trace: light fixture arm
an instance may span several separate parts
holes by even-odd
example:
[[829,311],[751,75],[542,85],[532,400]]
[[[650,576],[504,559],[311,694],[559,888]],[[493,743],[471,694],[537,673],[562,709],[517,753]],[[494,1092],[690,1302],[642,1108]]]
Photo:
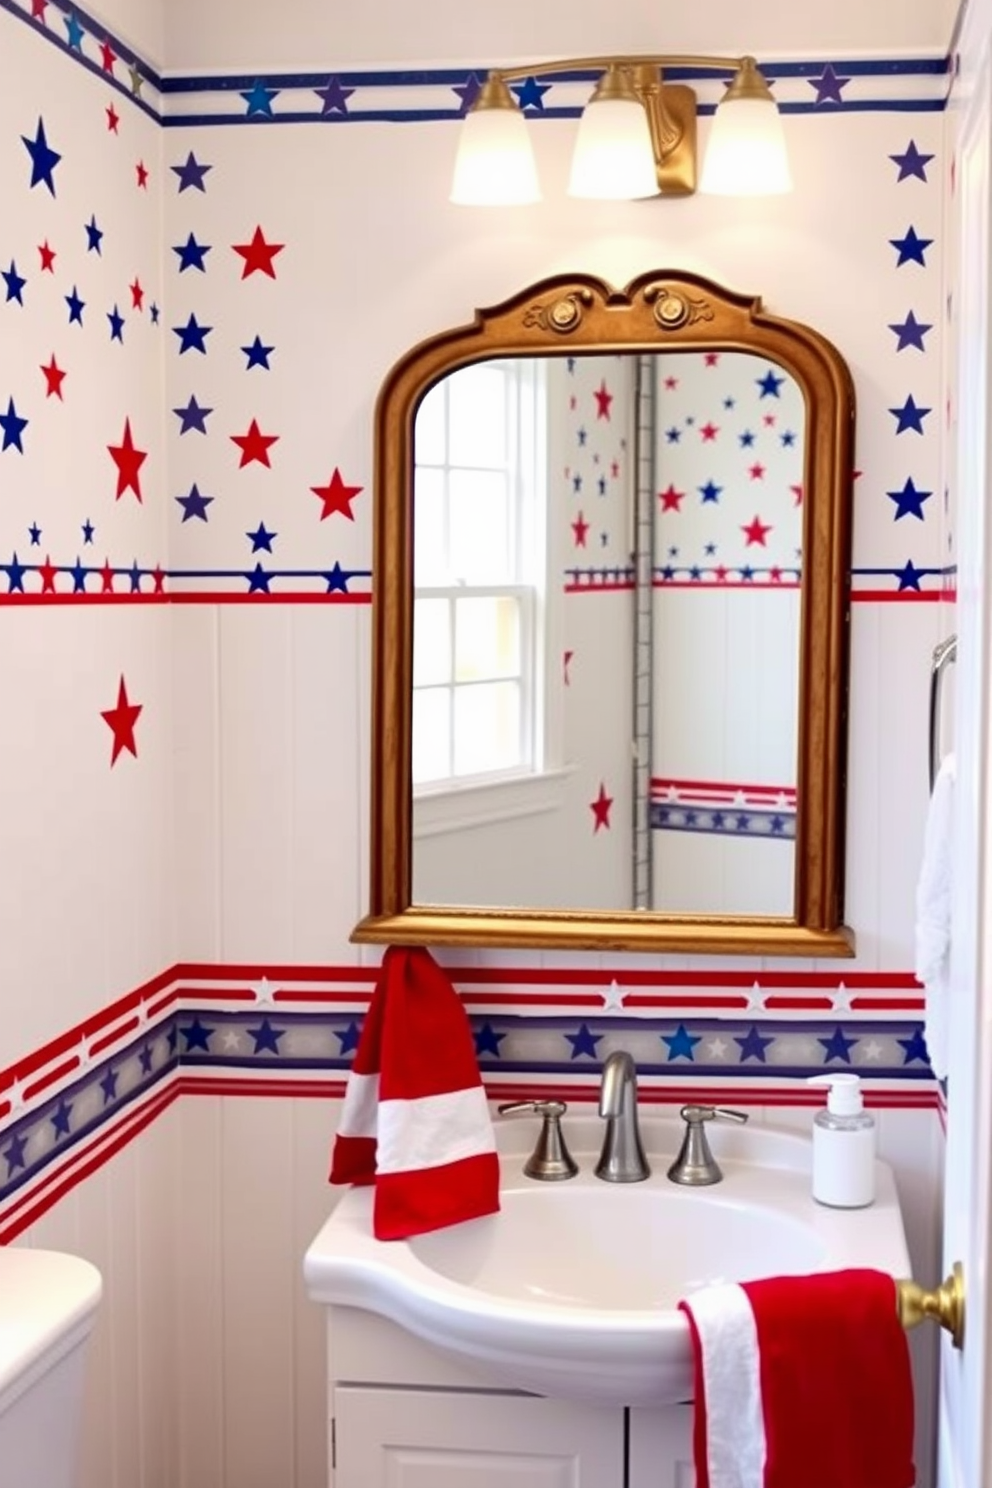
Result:
[[660,70],[671,66],[701,68],[717,72],[734,73],[749,65],[756,66],[754,57],[748,56],[724,57],[690,54],[621,54],[569,59],[563,59],[511,68],[497,68],[490,71],[490,77],[497,76],[507,83],[574,72],[604,71],[612,67],[631,69],[654,66]]

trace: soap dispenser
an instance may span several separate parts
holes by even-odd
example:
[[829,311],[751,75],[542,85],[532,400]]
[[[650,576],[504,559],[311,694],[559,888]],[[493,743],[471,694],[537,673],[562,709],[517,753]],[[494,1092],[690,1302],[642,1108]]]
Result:
[[876,1125],[873,1116],[864,1109],[859,1077],[855,1074],[839,1072],[811,1077],[808,1083],[829,1086],[827,1106],[815,1115],[813,1130],[812,1195],[817,1202],[835,1208],[861,1208],[871,1204],[875,1196]]

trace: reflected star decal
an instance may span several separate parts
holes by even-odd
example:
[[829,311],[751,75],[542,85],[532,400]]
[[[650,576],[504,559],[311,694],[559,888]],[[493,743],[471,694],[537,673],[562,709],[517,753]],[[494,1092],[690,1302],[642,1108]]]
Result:
[[658,493],[662,511],[674,510],[678,512],[686,494],[684,491],[677,491],[672,483],[666,490]]
[[744,533],[746,538],[746,545],[755,545],[766,546],[767,533],[772,530],[771,524],[763,524],[757,515],[752,522],[746,525],[742,524],[741,529]]
[[784,376],[777,376],[770,368],[763,377],[755,380],[760,391],[758,396],[762,399],[768,396],[777,398],[781,397],[780,389],[785,380]]
[[596,1047],[602,1036],[592,1032],[587,1024],[583,1023],[575,1034],[566,1034],[565,1037],[572,1046],[570,1058],[574,1060],[580,1057],[587,1056],[593,1058],[597,1058],[597,1051]]
[[500,1058],[500,1045],[507,1035],[497,1031],[487,1021],[474,1031],[475,1052],[477,1057],[485,1054]]
[[611,826],[610,813],[615,800],[607,794],[605,784],[601,781],[597,797],[589,806],[594,818],[594,835],[602,829],[609,830]]
[[596,401],[596,419],[610,420],[611,416],[610,410],[614,395],[608,391],[604,378],[598,390],[594,390],[593,395]]
[[52,196],[56,197],[56,191],[53,173],[62,156],[49,146],[45,132],[43,118],[39,116],[35,138],[31,140],[26,136],[21,136],[22,141],[28,151],[32,164],[30,188],[44,183]]
[[279,1041],[286,1031],[273,1028],[269,1020],[265,1017],[257,1028],[247,1028],[246,1031],[254,1041],[253,1054],[268,1052],[279,1055]]
[[909,1039],[898,1038],[897,1042],[904,1051],[903,1065],[909,1064],[914,1060],[919,1060],[925,1064],[929,1064],[929,1055],[923,1029],[915,1029]]
[[694,1050],[696,1045],[702,1041],[702,1036],[693,1036],[689,1034],[684,1024],[680,1024],[674,1035],[660,1035],[661,1040],[668,1046],[668,1056],[669,1062],[678,1058],[686,1058],[694,1062]]
[[321,487],[309,488],[323,503],[320,518],[321,522],[336,513],[340,514],[353,521],[354,515],[350,504],[363,489],[361,485],[346,485],[339,470],[336,466],[328,484]]
[[837,1027],[834,1033],[828,1038],[819,1037],[818,1041],[824,1048],[824,1063],[828,1063],[834,1059],[839,1059],[848,1064],[851,1064],[850,1051],[857,1043],[859,1039],[846,1037],[841,1028]]
[[589,529],[589,524],[584,518],[582,513],[580,512],[577,517],[571,524],[573,535],[574,546],[586,548],[586,539]]
[[112,769],[122,752],[127,751],[137,758],[138,753],[134,733],[137,720],[143,710],[143,705],[131,703],[128,697],[125,679],[122,673],[120,677],[117,701],[115,708],[101,711],[101,716],[113,733],[113,742],[110,764]]
[[740,1050],[739,1063],[745,1063],[749,1058],[753,1058],[762,1063],[766,1063],[766,1050],[774,1041],[773,1037],[760,1035],[756,1025],[753,1025],[745,1036],[736,1036],[734,1041],[738,1043]]

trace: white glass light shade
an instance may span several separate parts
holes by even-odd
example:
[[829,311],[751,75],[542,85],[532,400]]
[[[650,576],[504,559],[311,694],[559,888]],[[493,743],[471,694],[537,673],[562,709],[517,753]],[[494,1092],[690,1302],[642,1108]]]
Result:
[[628,200],[658,195],[658,185],[648,117],[642,104],[634,99],[604,98],[590,101],[580,119],[573,155],[568,193],[574,197],[599,199]]
[[522,113],[516,108],[478,108],[467,114],[462,125],[450,199],[455,204],[490,206],[521,205],[538,201],[541,195],[531,143]]
[[727,99],[717,107],[712,123],[698,190],[703,193],[723,195],[768,195],[785,193],[793,189],[781,117],[774,101],[754,98]]

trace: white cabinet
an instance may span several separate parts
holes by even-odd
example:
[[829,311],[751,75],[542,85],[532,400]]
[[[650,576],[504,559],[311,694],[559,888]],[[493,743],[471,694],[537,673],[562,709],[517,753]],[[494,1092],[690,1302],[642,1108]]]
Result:
[[692,1464],[692,1429],[693,1413],[691,1405],[663,1407],[657,1410],[629,1409],[629,1447],[627,1488],[694,1488],[695,1476]]
[[335,1452],[334,1488],[624,1488],[624,1412],[621,1408],[590,1409],[567,1403],[516,1395],[339,1386],[334,1390]]

